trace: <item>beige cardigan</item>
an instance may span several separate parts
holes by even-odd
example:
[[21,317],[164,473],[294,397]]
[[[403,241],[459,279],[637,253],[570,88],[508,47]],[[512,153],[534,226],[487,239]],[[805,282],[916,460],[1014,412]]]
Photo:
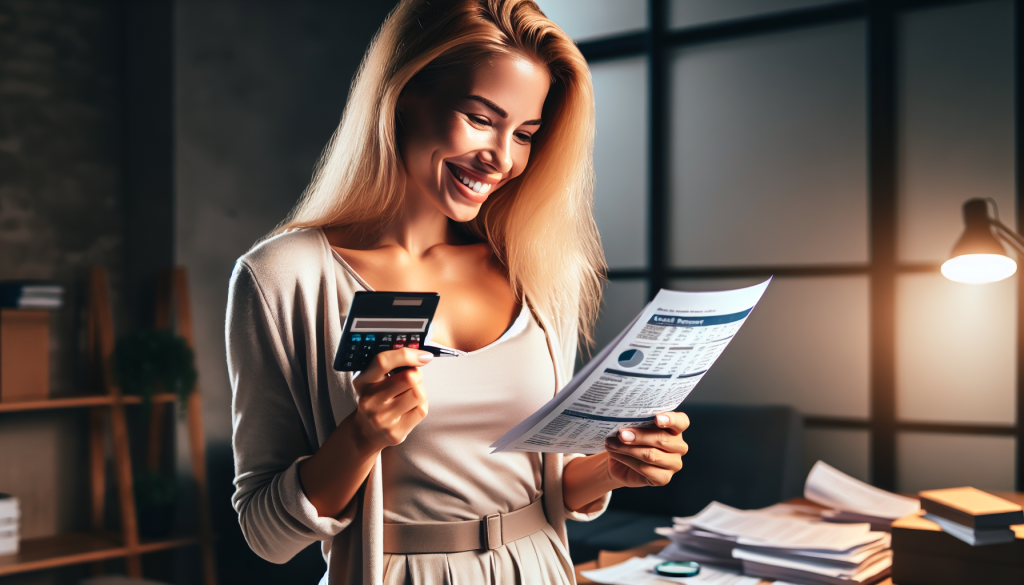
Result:
[[[226,327],[228,365],[233,394],[233,440],[236,490],[232,499],[247,544],[262,558],[281,564],[312,543],[320,540],[329,569],[329,583],[383,583],[383,517],[380,457],[354,501],[336,518],[320,517],[301,489],[296,464],[314,453],[342,420],[355,410],[357,402],[351,374],[334,371],[332,365],[350,299],[355,291],[371,288],[347,270],[342,278],[337,278],[338,258],[320,229],[310,229],[281,234],[260,244],[238,259],[231,278]],[[579,455],[546,454],[543,458],[544,507],[548,520],[566,547],[565,518],[587,522],[602,513],[611,496],[606,494],[599,511],[587,514],[568,511],[562,503],[562,473],[566,462]],[[572,376],[576,345],[575,322],[556,329],[542,318],[560,389]]]

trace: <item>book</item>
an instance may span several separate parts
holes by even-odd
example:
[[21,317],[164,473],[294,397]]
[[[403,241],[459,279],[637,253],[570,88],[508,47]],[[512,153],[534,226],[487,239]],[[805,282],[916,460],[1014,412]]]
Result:
[[1004,528],[1017,524],[1024,524],[1024,510],[1020,505],[972,487],[955,488],[923,491],[919,493],[922,508],[929,514],[955,523],[971,529]]
[[925,514],[924,518],[932,521],[939,525],[943,531],[973,546],[980,546],[1007,543],[1015,541],[1015,532],[1008,527],[998,528],[986,528],[976,529],[959,524],[950,520],[929,514]]
[[64,287],[56,284],[30,281],[0,281],[0,307],[27,310],[48,310],[59,309],[63,303]]
[[4,494],[0,493],[0,555],[7,555],[17,553],[19,549],[19,525],[20,511],[18,499],[8,494]]

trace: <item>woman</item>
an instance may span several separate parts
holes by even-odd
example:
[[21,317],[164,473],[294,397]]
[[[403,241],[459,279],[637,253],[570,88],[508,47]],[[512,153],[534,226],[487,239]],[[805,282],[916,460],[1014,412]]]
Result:
[[[670,412],[657,416],[659,428],[626,430],[607,441],[607,452],[586,457],[530,453],[489,454],[488,445],[551,398],[571,378],[578,334],[588,341],[598,306],[603,259],[591,213],[593,98],[587,65],[571,40],[527,0],[405,0],[389,17],[366,55],[343,118],[304,197],[277,233],[240,258],[232,278],[227,328],[229,367],[234,391],[235,507],[250,547],[267,560],[284,562],[313,541],[322,540],[330,583],[571,583],[575,577],[566,551],[565,519],[588,520],[602,513],[614,487],[665,484],[680,467],[686,416]],[[385,352],[356,377],[330,368],[353,292],[360,290],[437,291],[441,298],[430,335],[433,343],[455,349],[462,357],[431,362],[431,354],[409,348]]]

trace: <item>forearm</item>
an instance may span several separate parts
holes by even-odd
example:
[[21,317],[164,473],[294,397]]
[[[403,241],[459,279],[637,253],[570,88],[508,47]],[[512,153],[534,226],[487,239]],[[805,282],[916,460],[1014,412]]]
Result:
[[566,508],[575,512],[589,512],[588,508],[610,491],[625,485],[611,476],[607,460],[608,456],[607,451],[602,453],[574,459],[568,463],[563,472],[563,498]]
[[299,478],[306,497],[316,509],[319,516],[336,518],[348,505],[368,475],[377,457],[379,450],[369,446],[361,439],[351,415],[338,426],[315,454],[301,463],[299,469]]

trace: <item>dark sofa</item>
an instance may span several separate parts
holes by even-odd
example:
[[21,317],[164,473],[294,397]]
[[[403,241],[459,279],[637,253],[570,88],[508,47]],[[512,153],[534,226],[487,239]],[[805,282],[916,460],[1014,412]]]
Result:
[[659,538],[653,530],[659,526],[670,526],[672,516],[691,516],[714,500],[742,509],[761,508],[801,494],[803,481],[802,454],[803,420],[798,412],[787,406],[743,406],[691,403],[679,408],[691,419],[691,426],[683,435],[691,451],[683,458],[684,466],[667,486],[619,489],[615,491],[608,511],[595,521],[587,523],[568,522],[568,533],[572,560],[577,563],[596,558],[600,550],[623,550]]

